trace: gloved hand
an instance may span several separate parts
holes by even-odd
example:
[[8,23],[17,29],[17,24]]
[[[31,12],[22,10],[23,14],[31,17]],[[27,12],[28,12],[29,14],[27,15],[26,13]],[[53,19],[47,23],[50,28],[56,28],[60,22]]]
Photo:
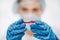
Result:
[[47,24],[39,20],[36,20],[35,23],[30,25],[31,29],[31,31],[35,34],[33,36],[39,39],[44,40],[58,40],[58,39],[51,29],[51,27]]
[[22,19],[16,22],[11,25],[10,26],[7,31],[7,35],[6,36],[7,40],[22,40],[22,38],[24,34],[24,33],[27,29],[24,27],[27,25],[23,24],[23,19]]

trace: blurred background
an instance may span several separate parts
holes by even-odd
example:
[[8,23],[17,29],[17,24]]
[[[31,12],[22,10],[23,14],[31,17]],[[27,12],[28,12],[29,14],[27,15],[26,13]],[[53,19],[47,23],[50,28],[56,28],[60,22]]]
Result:
[[[17,14],[14,14],[12,10],[13,6],[13,5],[16,0],[0,0],[0,40],[6,40],[6,32],[9,25],[14,22],[20,18]],[[59,39],[60,37],[60,0],[45,0],[46,4],[46,8],[43,15],[42,14],[42,19],[40,20],[42,20],[50,25],[52,29]]]

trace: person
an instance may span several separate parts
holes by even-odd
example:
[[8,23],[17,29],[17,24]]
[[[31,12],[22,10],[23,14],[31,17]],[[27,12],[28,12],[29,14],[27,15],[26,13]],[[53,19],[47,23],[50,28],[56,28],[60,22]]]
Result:
[[6,36],[6,40],[59,40],[55,34],[52,30],[50,26],[46,23],[40,20],[40,17],[43,12],[44,12],[45,8],[45,1],[43,0],[17,0],[16,5],[15,3],[14,9],[15,13],[19,13],[21,17],[22,18],[17,21],[13,23],[8,27]]

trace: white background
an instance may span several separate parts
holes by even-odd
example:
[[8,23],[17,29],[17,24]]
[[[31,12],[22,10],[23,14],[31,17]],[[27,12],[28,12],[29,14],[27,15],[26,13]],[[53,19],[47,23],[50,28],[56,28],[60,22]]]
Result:
[[[46,9],[42,17],[42,20],[50,25],[51,25],[51,27],[54,32],[58,37],[59,39],[60,37],[60,0],[47,0],[45,1],[46,3]],[[8,27],[10,24],[18,19],[19,19],[19,17],[13,13],[12,9],[13,5],[13,4],[15,0],[0,0],[0,40],[5,40],[6,35],[6,31]]]

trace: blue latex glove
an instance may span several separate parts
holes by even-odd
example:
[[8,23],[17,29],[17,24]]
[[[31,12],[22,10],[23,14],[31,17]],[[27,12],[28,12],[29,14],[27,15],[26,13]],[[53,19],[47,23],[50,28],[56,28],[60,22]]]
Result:
[[35,34],[33,36],[39,39],[44,40],[58,40],[58,39],[54,33],[53,32],[50,26],[47,24],[39,20],[36,20],[35,23],[30,25],[31,29],[31,31]]
[[6,36],[7,40],[22,40],[22,38],[24,34],[24,33],[27,29],[24,27],[27,25],[23,24],[23,19],[22,19],[18,21],[9,26],[8,30],[7,31],[7,35]]

